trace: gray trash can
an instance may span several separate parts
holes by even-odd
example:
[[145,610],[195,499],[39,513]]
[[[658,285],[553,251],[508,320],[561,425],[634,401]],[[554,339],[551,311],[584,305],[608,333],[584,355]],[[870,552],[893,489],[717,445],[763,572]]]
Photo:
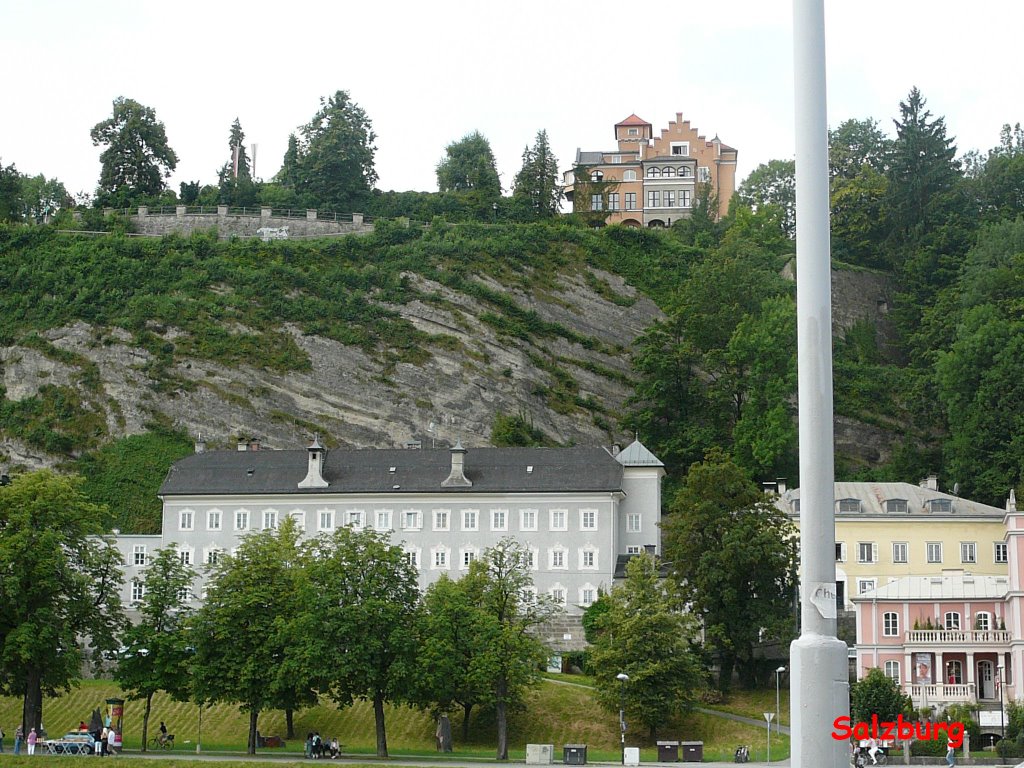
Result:
[[657,741],[658,757],[658,762],[679,762],[679,753],[680,741]]
[[563,762],[567,765],[585,765],[587,761],[587,745],[583,744],[565,744],[563,750]]
[[703,762],[703,741],[695,741],[689,742],[681,741],[682,755],[682,762]]

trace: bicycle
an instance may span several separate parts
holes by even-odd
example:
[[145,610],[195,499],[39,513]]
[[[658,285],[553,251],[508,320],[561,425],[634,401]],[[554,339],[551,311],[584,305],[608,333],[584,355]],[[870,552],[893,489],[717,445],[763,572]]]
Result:
[[174,734],[170,734],[163,738],[156,736],[149,740],[148,745],[149,749],[154,751],[159,750],[171,750],[174,746]]
[[[867,748],[860,748],[857,753],[854,760],[854,764],[855,768],[867,768],[874,765],[871,761]],[[876,754],[877,765],[882,766],[887,765],[888,759],[887,750],[881,747]]]

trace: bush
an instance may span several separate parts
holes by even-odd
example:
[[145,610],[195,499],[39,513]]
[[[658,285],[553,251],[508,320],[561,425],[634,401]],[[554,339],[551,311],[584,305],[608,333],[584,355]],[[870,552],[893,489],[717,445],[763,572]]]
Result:
[[944,738],[924,741],[917,740],[912,742],[911,747],[911,756],[943,757],[947,751],[947,742]]
[[1014,740],[1007,738],[996,742],[996,751],[1000,758],[1017,758],[1024,757],[1024,743],[1019,739]]

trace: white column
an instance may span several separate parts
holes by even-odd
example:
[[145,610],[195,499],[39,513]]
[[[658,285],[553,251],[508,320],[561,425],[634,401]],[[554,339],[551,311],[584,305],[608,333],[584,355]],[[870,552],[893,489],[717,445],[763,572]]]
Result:
[[831,737],[835,718],[849,714],[846,644],[837,638],[835,594],[835,537],[831,319],[830,290],[829,197],[823,0],[794,0],[797,294],[799,422],[799,452],[801,487],[801,636],[791,644],[791,751],[793,768],[846,768],[849,764],[848,745]]

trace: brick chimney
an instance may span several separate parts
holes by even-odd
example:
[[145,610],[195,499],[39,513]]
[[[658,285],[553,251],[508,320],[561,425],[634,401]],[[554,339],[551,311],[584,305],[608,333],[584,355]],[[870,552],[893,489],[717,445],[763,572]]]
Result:
[[323,466],[326,456],[326,451],[319,441],[319,435],[317,434],[307,449],[308,455],[308,467],[306,477],[298,483],[298,488],[325,488],[329,485],[323,476]]
[[472,482],[465,476],[464,467],[464,461],[467,450],[461,446],[461,441],[457,441],[456,445],[450,449],[451,455],[451,470],[448,478],[441,483],[442,487],[472,487]]

